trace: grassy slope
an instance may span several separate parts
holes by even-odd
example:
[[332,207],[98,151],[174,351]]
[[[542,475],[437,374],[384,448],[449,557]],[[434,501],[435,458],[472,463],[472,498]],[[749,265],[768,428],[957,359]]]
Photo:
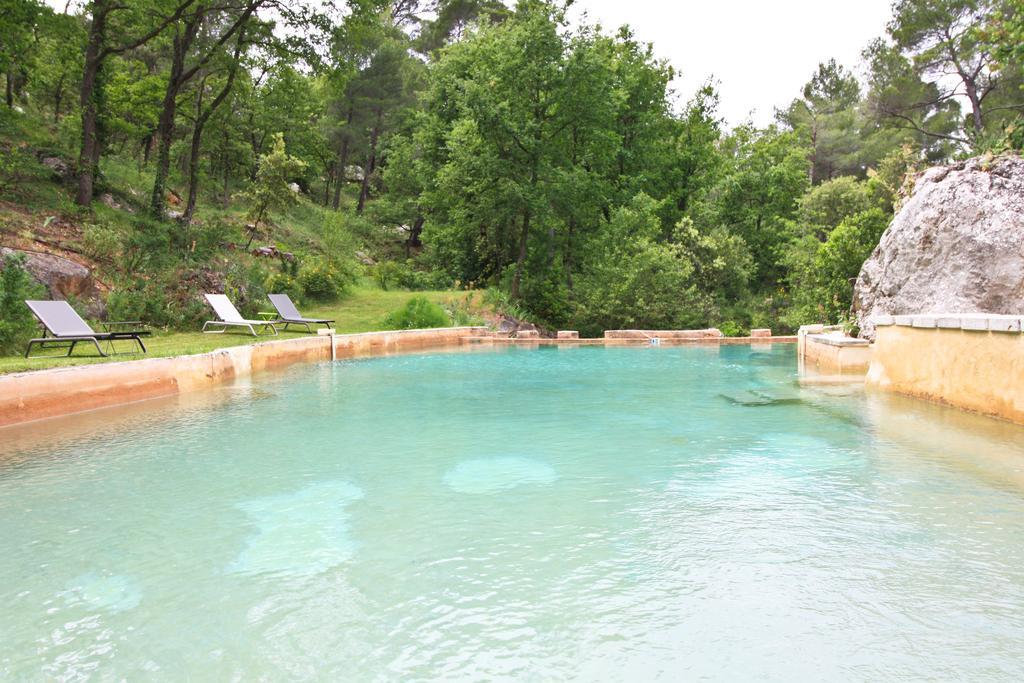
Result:
[[[42,250],[69,250],[83,259],[85,255],[83,228],[92,223],[101,223],[117,230],[131,231],[133,222],[142,220],[152,180],[152,168],[140,168],[137,160],[110,154],[102,159],[102,192],[112,192],[117,202],[136,207],[136,215],[110,208],[96,200],[88,211],[72,204],[72,187],[55,182],[50,171],[35,159],[39,150],[60,154],[66,159],[74,158],[72,148],[61,149],[56,130],[44,120],[0,110],[0,244]],[[336,319],[338,332],[362,332],[382,329],[383,318],[414,296],[423,296],[436,303],[465,298],[466,292],[425,292],[387,291],[363,286],[337,304],[300,307],[307,316]],[[146,342],[150,358],[207,352],[218,348],[300,336],[299,332],[282,332],[278,337],[261,335],[258,339],[241,333],[204,334],[200,332],[156,331]],[[323,222],[334,214],[304,198],[279,217],[270,243],[279,242],[285,248],[314,253],[322,249],[320,235]],[[62,357],[25,359],[19,356],[0,357],[0,373],[135,359],[143,356],[125,353],[109,358],[96,357],[94,348],[81,346],[72,358]],[[196,216],[201,220],[224,218],[242,225],[246,207],[236,202],[222,207],[214,196],[203,196]],[[90,259],[96,279],[105,283],[124,274],[112,269],[108,259]],[[370,235],[363,248],[372,253],[394,237]],[[344,203],[349,207],[354,201],[355,185],[345,188]],[[183,195],[183,184],[172,168],[171,186]],[[120,343],[117,350],[128,350],[132,344]],[[273,310],[268,301],[265,310]]]
[[[131,343],[118,343],[118,355],[106,358],[96,357],[94,347],[80,346],[73,357],[42,358],[0,357],[0,373],[7,373],[76,365],[129,360],[145,357],[164,357],[207,352],[218,348],[248,344],[277,339],[284,339],[304,336],[306,332],[283,332],[278,336],[264,335],[254,338],[246,333],[205,334],[198,332],[160,332],[145,341],[149,351],[147,355],[120,353],[121,349],[130,349]],[[442,303],[451,299],[464,297],[467,293],[441,291],[429,292],[388,291],[366,288],[356,290],[346,299],[335,304],[303,308],[302,312],[309,317],[334,318],[339,333],[350,333],[380,330],[382,319],[414,296],[423,296],[436,303]],[[41,353],[63,353],[54,350]],[[267,311],[273,310],[268,301]]]

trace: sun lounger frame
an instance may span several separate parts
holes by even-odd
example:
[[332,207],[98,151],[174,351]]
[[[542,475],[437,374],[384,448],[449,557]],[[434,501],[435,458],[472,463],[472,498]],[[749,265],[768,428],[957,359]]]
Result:
[[[57,302],[26,300],[25,302],[39,323],[44,336],[28,340],[24,358],[29,358],[34,346],[40,349],[53,348],[62,348],[66,345],[68,350],[64,357],[70,357],[78,343],[92,343],[101,357],[107,357],[114,353],[113,342],[121,340],[134,341],[143,354],[148,352],[141,337],[151,334],[148,330],[113,331],[111,327],[130,325],[136,327],[142,325],[141,321],[122,321],[101,323],[106,329],[102,332],[94,332],[88,325],[67,302],[60,302],[68,310],[60,312],[72,317],[72,321],[78,328],[75,334],[57,332],[52,326],[53,319],[47,322],[48,315],[44,308],[53,308]],[[107,352],[100,345],[101,341],[106,342]],[[58,357],[49,355],[36,358]]]
[[284,330],[288,331],[289,324],[303,325],[308,333],[313,332],[309,325],[324,325],[330,329],[334,328],[334,319],[316,319],[303,317],[293,303],[287,294],[270,294],[268,297],[275,308],[279,316],[274,322],[278,324],[284,324]]
[[[258,336],[256,329],[270,329],[276,337],[278,332],[274,321],[265,321],[251,320],[243,318],[226,295],[218,294],[205,294],[206,299],[217,315],[219,319],[206,321],[202,328],[202,332],[208,334],[222,334],[230,327],[238,327],[247,328],[252,336]],[[208,330],[210,326],[222,329]]]

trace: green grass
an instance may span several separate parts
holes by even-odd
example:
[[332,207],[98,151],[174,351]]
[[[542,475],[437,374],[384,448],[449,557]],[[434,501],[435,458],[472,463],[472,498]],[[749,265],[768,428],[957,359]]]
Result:
[[[95,348],[80,345],[72,357],[34,357],[27,359],[20,356],[0,357],[0,373],[11,373],[61,367],[159,357],[166,357],[202,353],[221,348],[305,336],[306,332],[282,331],[276,337],[270,334],[253,337],[246,333],[204,334],[200,332],[167,332],[155,331],[152,337],[145,339],[148,354],[120,353],[133,347],[130,342],[119,342],[115,350],[118,354],[106,358],[95,356]],[[433,302],[441,304],[451,300],[465,298],[466,292],[446,291],[411,292],[407,291],[383,291],[378,289],[360,288],[343,300],[333,304],[301,306],[300,310],[308,317],[336,319],[336,328],[339,333],[354,333],[381,330],[383,320],[387,314],[403,306],[410,298],[422,296]],[[34,353],[62,353],[55,349],[51,351],[34,351]],[[274,311],[268,301],[266,311]]]

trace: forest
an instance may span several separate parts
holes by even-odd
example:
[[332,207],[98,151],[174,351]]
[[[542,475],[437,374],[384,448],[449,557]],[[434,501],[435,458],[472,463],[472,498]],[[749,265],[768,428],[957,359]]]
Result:
[[669,64],[625,27],[577,25],[566,18],[570,2],[547,0],[350,0],[332,3],[279,0],[96,0],[52,6],[33,0],[0,0],[0,68],[6,89],[0,111],[0,236],[60,242],[94,260],[109,288],[104,306],[113,314],[170,327],[193,325],[202,316],[201,292],[219,288],[248,306],[268,291],[287,291],[306,301],[336,298],[360,280],[384,288],[482,290],[504,310],[549,329],[577,329],[587,336],[618,328],[670,329],[715,326],[734,336],[756,326],[790,331],[803,323],[848,321],[853,279],[885,230],[915,171],[951,160],[1024,148],[1024,7],[1019,0],[895,0],[885,33],[865,45],[859,64],[809,60],[803,90],[783,94],[771,125],[723,123],[714,80],[689,93],[675,90],[676,69],[713,74],[714,64]]

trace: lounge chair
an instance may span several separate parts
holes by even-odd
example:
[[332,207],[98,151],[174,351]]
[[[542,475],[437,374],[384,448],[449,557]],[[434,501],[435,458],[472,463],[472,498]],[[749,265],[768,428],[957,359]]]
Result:
[[44,336],[30,340],[24,356],[28,358],[33,346],[37,345],[41,348],[68,346],[67,356],[71,355],[78,342],[92,342],[100,355],[105,357],[109,354],[105,353],[98,342],[106,342],[109,350],[113,353],[113,342],[119,340],[130,340],[135,342],[144,354],[147,350],[140,337],[150,334],[148,330],[134,329],[115,331],[110,328],[129,325],[137,328],[141,323],[137,321],[107,322],[103,324],[106,329],[102,332],[95,332],[66,301],[26,300],[25,302],[44,329]]
[[303,317],[287,294],[269,294],[268,296],[277,311],[280,319],[274,322],[284,323],[284,329],[288,331],[288,325],[292,324],[303,325],[307,332],[312,332],[310,325],[324,325],[329,328],[333,327],[334,320],[324,319],[315,319]]
[[[206,299],[216,313],[219,319],[208,321],[203,325],[202,332],[207,333],[224,333],[228,327],[246,327],[253,336],[257,336],[256,328],[269,328],[276,336],[278,333],[273,321],[261,320],[251,320],[243,318],[226,295],[218,294],[205,294]],[[206,330],[211,326],[218,326],[222,328],[218,330]]]

